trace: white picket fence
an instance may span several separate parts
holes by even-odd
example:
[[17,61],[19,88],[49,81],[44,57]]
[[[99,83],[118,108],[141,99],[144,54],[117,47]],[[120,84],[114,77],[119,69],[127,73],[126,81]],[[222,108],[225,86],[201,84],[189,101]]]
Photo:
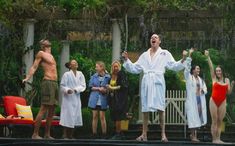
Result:
[[[166,93],[166,101],[165,118],[165,124],[168,125],[183,125],[184,127],[184,136],[186,139],[186,128],[187,122],[185,110],[186,90],[167,90]],[[158,112],[153,112],[152,115],[151,123],[154,124],[159,124],[159,116]]]
[[[186,91],[182,90],[167,90],[166,95],[166,102],[165,119],[165,123],[168,125],[186,125],[187,121],[186,118],[185,109]],[[151,118],[152,116],[151,123],[154,124],[159,124],[159,119],[158,112],[153,112]]]
[[[166,93],[166,100],[165,119],[165,124],[168,125],[180,125],[184,126],[184,135],[186,139],[186,132],[187,120],[185,110],[186,92],[187,91],[181,90],[167,90]],[[152,112],[151,119],[150,119],[151,124],[159,124],[159,116],[158,112]],[[232,120],[229,114],[227,112],[225,118],[226,118],[228,122],[232,123]]]

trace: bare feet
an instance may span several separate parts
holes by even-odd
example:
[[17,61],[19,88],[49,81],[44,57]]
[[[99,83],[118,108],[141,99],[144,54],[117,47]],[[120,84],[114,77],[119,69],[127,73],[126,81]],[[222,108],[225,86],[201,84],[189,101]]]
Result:
[[147,141],[147,136],[143,135],[140,136],[135,139],[138,141]]
[[219,144],[224,144],[226,142],[219,140],[218,141]]
[[200,142],[200,140],[196,138],[191,139],[192,142]]
[[71,140],[69,138],[65,137],[61,139],[65,140]]
[[190,138],[192,142],[200,142],[200,140],[198,139],[196,139],[198,138],[192,135],[190,135]]
[[44,139],[53,140],[54,140],[54,138],[50,136],[44,136]]
[[161,142],[165,142],[163,143],[167,142],[168,142],[168,141],[167,137],[162,137]]
[[162,134],[161,142],[168,142],[168,140],[165,134],[166,133]]
[[220,140],[213,140],[212,143],[219,144],[223,144],[226,143]]
[[44,139],[38,135],[32,135],[32,139]]

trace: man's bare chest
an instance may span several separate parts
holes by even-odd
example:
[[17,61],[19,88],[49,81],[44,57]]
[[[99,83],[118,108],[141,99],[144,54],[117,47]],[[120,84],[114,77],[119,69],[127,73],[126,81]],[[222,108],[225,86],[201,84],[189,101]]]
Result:
[[56,65],[56,63],[54,57],[50,54],[44,54],[42,58],[41,64],[55,65]]

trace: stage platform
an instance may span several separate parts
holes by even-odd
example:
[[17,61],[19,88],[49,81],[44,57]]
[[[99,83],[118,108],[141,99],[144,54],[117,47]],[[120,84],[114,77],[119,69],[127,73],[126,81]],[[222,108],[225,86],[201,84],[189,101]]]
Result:
[[93,139],[84,139],[64,140],[59,139],[53,140],[34,140],[30,139],[14,138],[0,138],[0,146],[91,146],[122,146],[120,145],[125,146],[230,146],[234,145],[235,146],[235,143],[231,143],[223,144],[219,145],[208,142],[193,143],[189,141],[170,141],[166,143],[162,143],[161,141],[153,140],[151,140],[147,142],[140,142],[133,140],[113,140]]
[[[19,127],[15,127],[14,131],[11,135],[11,137],[0,137],[0,146],[90,146],[88,145],[95,146],[109,146],[107,145],[116,146],[121,146],[119,145],[126,146],[163,146],[215,146],[218,144],[212,144],[211,141],[210,127],[205,127],[198,130],[198,138],[202,141],[199,143],[192,143],[189,138],[190,132],[187,128],[185,134],[183,126],[166,126],[167,136],[170,142],[166,143],[162,143],[160,140],[161,135],[161,131],[159,125],[149,125],[148,137],[149,141],[147,142],[139,142],[134,139],[141,134],[142,124],[129,125],[129,130],[123,133],[126,140],[110,140],[113,135],[109,132],[108,139],[91,139],[93,138],[89,132],[83,132],[80,128],[76,129],[75,134],[74,133],[76,139],[72,140],[65,140],[61,139],[63,129],[60,127],[52,128],[52,136],[56,138],[55,140],[34,140],[30,139],[32,132],[32,128]],[[228,143],[221,145],[235,145],[235,126],[226,126],[225,132],[222,133],[221,139]],[[43,135],[43,129],[40,134]]]

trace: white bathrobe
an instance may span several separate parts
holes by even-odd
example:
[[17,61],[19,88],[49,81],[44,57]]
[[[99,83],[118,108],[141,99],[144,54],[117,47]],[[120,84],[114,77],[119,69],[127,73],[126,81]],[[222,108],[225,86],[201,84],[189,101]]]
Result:
[[[75,74],[74,75],[73,71],[69,71],[65,73],[64,72],[60,85],[61,86],[62,98],[61,110],[60,119],[60,125],[71,128],[73,128],[76,126],[81,126],[83,125],[82,116],[81,106],[80,93],[84,91],[85,91],[86,87],[85,78],[81,71],[77,71],[76,73],[76,77]],[[76,94],[74,91],[71,95],[67,93],[69,89],[74,90],[76,90]]]
[[185,62],[185,67],[184,74],[186,82],[186,90],[187,96],[185,104],[185,108],[187,117],[188,125],[189,128],[197,128],[202,126],[206,124],[207,122],[207,111],[206,104],[205,95],[207,92],[207,88],[205,82],[199,77],[200,90],[203,91],[203,95],[202,93],[200,97],[201,101],[201,106],[202,110],[203,124],[201,121],[199,115],[196,96],[197,85],[196,80],[194,76],[190,74],[191,67],[191,63],[192,59],[188,57]]
[[166,50],[164,50],[159,47],[157,51],[151,61],[150,50],[150,49],[142,54],[137,61],[138,62],[132,63],[129,59],[125,61],[123,65],[126,70],[131,73],[140,74],[138,73],[143,73],[143,76],[141,86],[141,94],[142,112],[153,112],[158,110],[165,111],[165,91],[166,89],[164,75],[166,68],[169,69],[177,71],[181,70],[185,67],[184,66],[181,62],[181,61],[176,62],[170,52]]

